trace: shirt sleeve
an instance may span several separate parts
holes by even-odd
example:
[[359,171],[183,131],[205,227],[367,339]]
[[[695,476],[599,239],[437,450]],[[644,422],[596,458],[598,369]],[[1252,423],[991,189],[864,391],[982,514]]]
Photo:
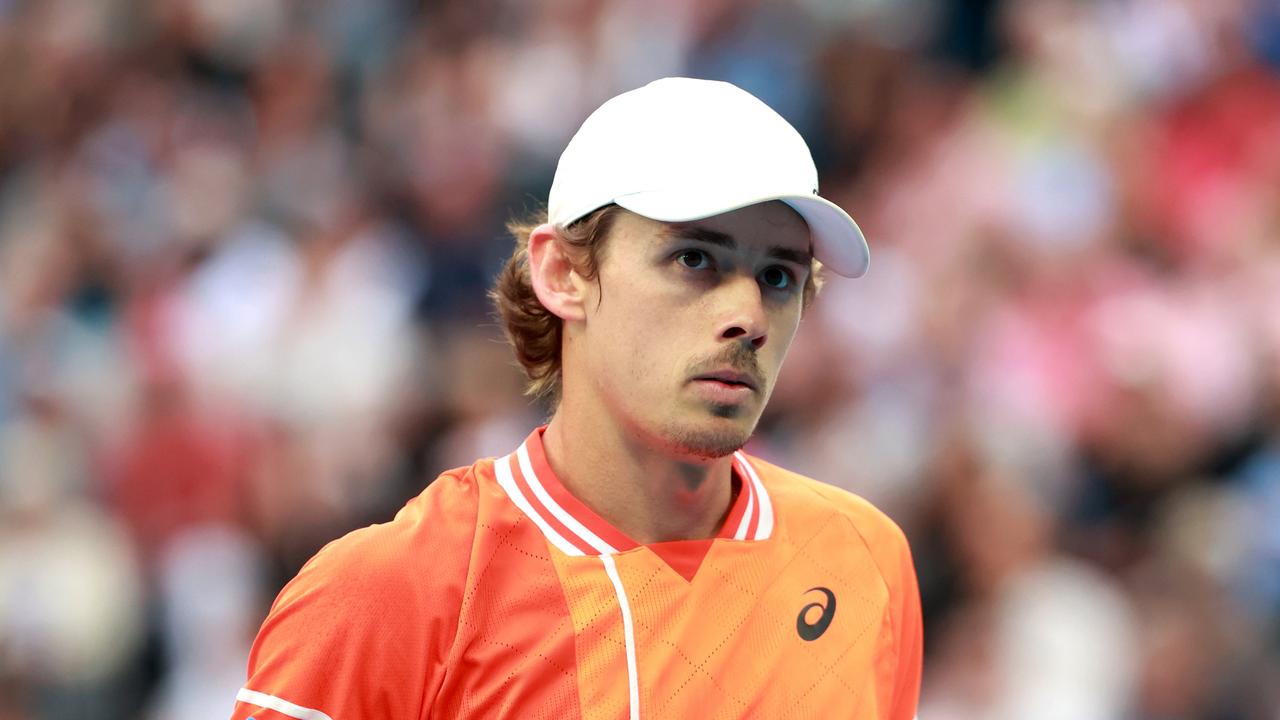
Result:
[[871,555],[883,581],[887,595],[876,668],[877,714],[884,720],[914,720],[917,715],[922,673],[923,649],[923,625],[917,575],[908,540],[900,527],[887,515],[862,498],[831,486],[811,481],[817,491],[844,509],[856,534],[861,537],[866,549]]
[[905,538],[899,530],[898,536],[901,540],[897,554],[898,584],[893,600],[898,658],[892,708],[889,716],[891,720],[912,720],[916,717],[922,673],[923,631],[920,597],[917,578],[910,550]]
[[474,504],[469,514],[449,492],[434,492],[435,484],[404,508],[391,523],[364,528],[333,542],[320,551],[280,593],[261,628],[250,652],[246,683],[237,694],[232,720],[413,720],[430,717],[430,704],[439,688],[456,631],[474,530]]

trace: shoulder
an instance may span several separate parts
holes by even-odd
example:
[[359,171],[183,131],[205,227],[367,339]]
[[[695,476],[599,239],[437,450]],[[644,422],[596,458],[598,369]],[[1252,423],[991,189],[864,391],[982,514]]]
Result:
[[[478,500],[476,466],[451,470],[442,474],[398,511],[393,520],[355,530],[327,544],[304,567],[297,579],[305,584],[337,584],[344,587],[410,584],[420,586],[423,580],[438,576],[443,567],[465,565],[474,536]],[[414,571],[428,568],[436,570],[429,577]]]
[[803,533],[809,528],[832,528],[845,523],[848,532],[820,538],[831,546],[840,545],[851,568],[865,568],[866,575],[849,573],[858,577],[878,577],[883,583],[884,610],[875,671],[879,689],[885,700],[885,717],[903,720],[914,716],[920,681],[923,629],[917,578],[907,538],[897,523],[867,500],[851,492],[784,469],[755,458],[749,458],[776,507],[779,528],[789,527],[791,532]]
[[865,545],[883,571],[900,566],[904,555],[909,559],[910,553],[907,538],[898,524],[879,508],[857,494],[783,468],[750,455],[750,461],[777,507],[776,512],[791,522],[813,522],[834,513],[844,518],[855,533]]
[[464,596],[476,524],[477,488],[484,469],[483,461],[472,467],[446,472],[402,508],[391,521],[354,531],[322,548],[281,591],[262,626],[250,652],[248,681],[237,709],[238,718],[256,714],[267,702],[317,708],[333,717],[416,717],[438,686],[458,629],[457,619]]
[[436,631],[431,641],[445,646],[452,641],[452,631],[441,633],[458,613],[464,595],[476,526],[478,473],[481,463],[443,473],[416,497],[409,501],[391,521],[355,530],[323,547],[279,593],[263,626],[263,635],[292,636],[298,631],[308,636],[320,625],[338,624],[344,637],[363,633],[362,628],[385,630],[388,624],[402,624],[401,641],[421,640],[419,631],[430,626]]

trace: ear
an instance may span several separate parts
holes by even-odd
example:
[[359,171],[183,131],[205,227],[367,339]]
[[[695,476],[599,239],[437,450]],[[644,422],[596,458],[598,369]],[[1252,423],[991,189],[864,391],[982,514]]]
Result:
[[528,244],[528,257],[532,287],[541,304],[564,321],[585,320],[585,304],[584,300],[587,284],[584,278],[577,272],[564,244],[560,242],[551,224],[542,224],[532,231]]

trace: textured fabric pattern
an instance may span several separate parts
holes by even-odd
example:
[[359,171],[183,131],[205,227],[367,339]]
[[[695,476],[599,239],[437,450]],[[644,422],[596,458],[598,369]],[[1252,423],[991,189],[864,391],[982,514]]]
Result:
[[[887,517],[856,496],[742,455],[735,467],[738,496],[720,535],[689,552],[636,544],[567,494],[544,460],[539,429],[525,442],[523,468],[518,452],[497,461],[512,471],[503,486],[491,460],[443,475],[389,523],[358,531],[324,548],[280,594],[255,643],[245,689],[341,720],[516,717],[535,718],[831,717],[902,720],[914,718],[919,687],[922,637],[915,574],[904,535]],[[251,702],[239,702],[234,720],[286,718]],[[630,673],[622,602],[630,612],[635,671]],[[603,554],[578,536],[584,529],[614,550]],[[517,485],[531,502],[517,504],[508,493]],[[607,561],[616,567],[617,584],[606,573]]]

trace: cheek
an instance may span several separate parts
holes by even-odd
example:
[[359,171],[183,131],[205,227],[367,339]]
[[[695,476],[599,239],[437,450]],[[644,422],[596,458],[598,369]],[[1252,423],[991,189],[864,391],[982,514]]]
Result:
[[667,342],[665,330],[670,324],[660,319],[669,316],[669,311],[655,309],[656,298],[654,294],[632,284],[615,280],[605,286],[603,299],[594,316],[591,331],[598,368],[613,374],[616,382],[630,384],[643,381],[658,369],[656,364],[668,349],[663,343]]
[[634,390],[637,397],[663,391],[685,370],[700,348],[707,355],[708,338],[695,335],[699,332],[698,319],[707,315],[658,283],[617,282],[605,287],[604,302],[600,305],[597,321],[604,343],[597,347],[597,357],[616,373],[616,380]]
[[800,309],[795,309],[785,313],[784,317],[775,325],[776,330],[779,334],[778,338],[780,342],[777,344],[781,347],[781,351],[784,355],[794,339],[799,328],[800,318]]
[[780,312],[771,325],[771,340],[764,349],[764,354],[769,366],[776,375],[794,339],[799,327],[800,311],[797,309],[793,311],[789,310]]

